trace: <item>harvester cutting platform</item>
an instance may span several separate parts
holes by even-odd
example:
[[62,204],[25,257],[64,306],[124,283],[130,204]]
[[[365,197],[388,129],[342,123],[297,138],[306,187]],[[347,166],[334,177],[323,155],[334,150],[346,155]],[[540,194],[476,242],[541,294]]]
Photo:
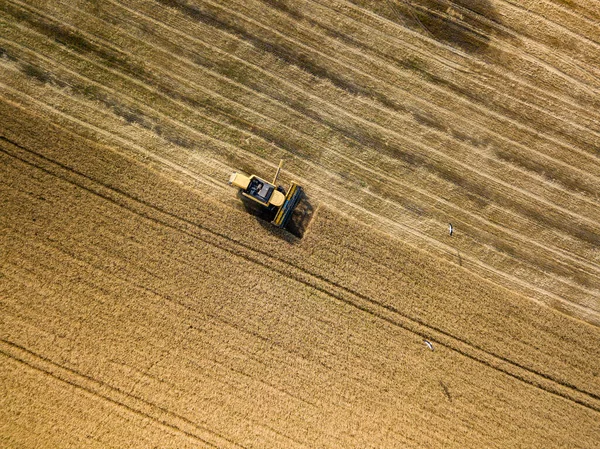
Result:
[[302,197],[303,191],[301,186],[293,181],[287,193],[282,186],[277,186],[277,179],[282,167],[283,161],[281,161],[272,183],[253,175],[249,176],[237,172],[232,174],[229,180],[229,185],[239,188],[243,198],[247,198],[263,206],[273,216],[271,223],[280,228],[285,228],[295,208]]

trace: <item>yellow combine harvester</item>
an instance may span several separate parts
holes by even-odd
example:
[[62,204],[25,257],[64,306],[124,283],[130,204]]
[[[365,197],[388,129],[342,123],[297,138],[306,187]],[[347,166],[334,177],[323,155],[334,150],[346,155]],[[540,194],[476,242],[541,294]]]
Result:
[[286,193],[284,188],[280,186],[276,186],[277,179],[282,168],[283,160],[280,163],[273,181],[271,183],[254,175],[248,176],[236,172],[232,174],[229,180],[229,184],[240,189],[242,196],[262,205],[275,215],[271,223],[280,228],[285,228],[291,216],[294,209],[302,197],[302,187],[292,181],[290,188]]

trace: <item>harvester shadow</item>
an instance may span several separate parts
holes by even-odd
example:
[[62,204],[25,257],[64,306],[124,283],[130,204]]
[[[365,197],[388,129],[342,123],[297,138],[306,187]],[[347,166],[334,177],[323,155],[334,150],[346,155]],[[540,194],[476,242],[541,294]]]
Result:
[[238,197],[243,205],[246,212],[255,217],[260,225],[271,234],[292,244],[298,244],[303,237],[313,216],[315,209],[312,203],[304,191],[302,196],[295,208],[285,228],[281,229],[271,223],[275,216],[276,212],[265,208],[253,201],[238,193]]

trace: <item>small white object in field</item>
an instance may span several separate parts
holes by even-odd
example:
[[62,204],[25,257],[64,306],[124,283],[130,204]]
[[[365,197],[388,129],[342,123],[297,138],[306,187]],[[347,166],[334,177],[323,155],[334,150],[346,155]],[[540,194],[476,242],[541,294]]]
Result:
[[452,236],[453,232],[453,227],[451,223],[449,223],[449,235]]
[[426,345],[427,345],[429,349],[433,351],[434,349],[432,343],[426,340],[423,340]]

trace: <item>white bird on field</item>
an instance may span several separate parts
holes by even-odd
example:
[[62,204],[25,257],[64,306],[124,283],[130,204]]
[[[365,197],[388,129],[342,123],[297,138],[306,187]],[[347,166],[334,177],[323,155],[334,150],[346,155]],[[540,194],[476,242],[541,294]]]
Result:
[[434,349],[432,343],[426,340],[423,340],[425,344],[426,344],[429,349],[433,351]]
[[449,235],[452,236],[453,232],[453,227],[451,223],[449,223]]

